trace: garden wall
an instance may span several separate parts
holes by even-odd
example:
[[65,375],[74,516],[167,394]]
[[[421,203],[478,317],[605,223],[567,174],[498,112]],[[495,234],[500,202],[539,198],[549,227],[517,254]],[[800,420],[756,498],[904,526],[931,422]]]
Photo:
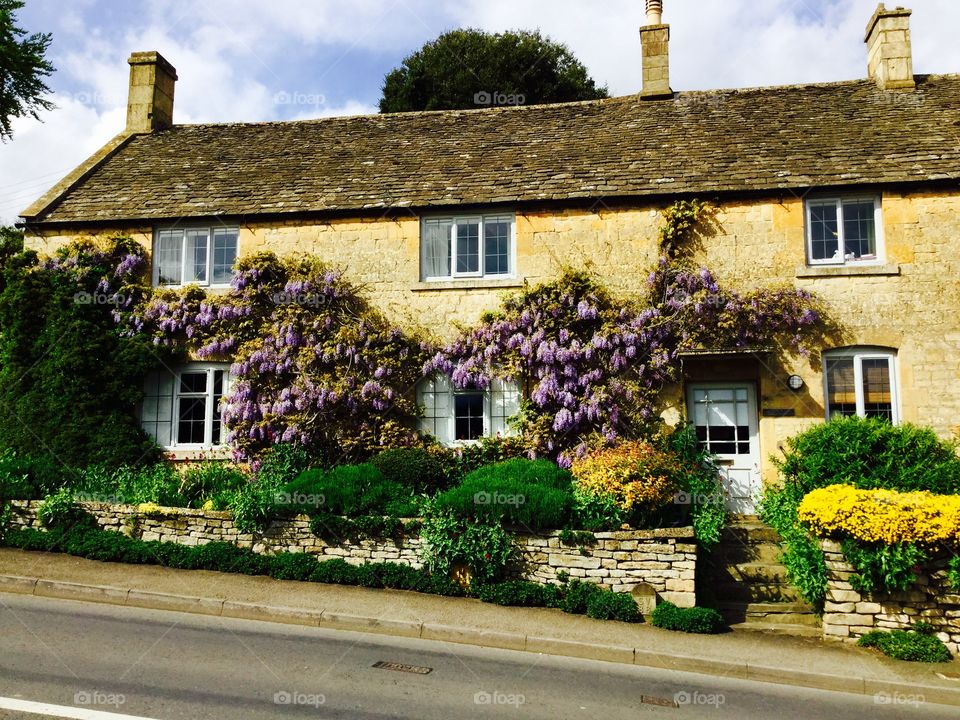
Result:
[[[573,577],[603,585],[615,591],[629,592],[648,584],[661,598],[682,607],[695,606],[696,547],[692,527],[595,533],[596,543],[584,548],[562,544],[557,531],[538,534],[515,534],[521,578],[544,583],[556,583],[559,570]],[[233,543],[259,553],[290,552],[307,552],[328,558],[339,557],[354,564],[369,562],[393,562],[419,567],[420,538],[414,535],[397,542],[391,539],[369,539],[347,544],[331,544],[313,535],[305,515],[289,520],[274,521],[262,536],[239,533],[230,513],[166,507],[148,514],[138,511],[137,506],[96,503],[79,503],[102,528],[123,533],[146,541],[156,540],[195,545],[216,541]],[[40,527],[36,515],[40,501],[13,501],[11,527]]]
[[853,640],[873,630],[906,629],[920,620],[936,627],[938,636],[954,654],[960,653],[960,594],[949,588],[946,581],[948,556],[935,558],[917,573],[918,581],[912,589],[903,592],[862,594],[852,588],[848,578],[856,571],[846,560],[838,542],[823,539],[822,544],[825,554],[828,582],[823,618],[824,638]]

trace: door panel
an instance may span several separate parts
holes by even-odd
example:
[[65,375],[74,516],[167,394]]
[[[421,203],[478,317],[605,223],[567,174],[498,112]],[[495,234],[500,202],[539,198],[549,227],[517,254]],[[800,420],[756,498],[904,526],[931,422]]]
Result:
[[752,515],[755,511],[755,499],[761,488],[759,465],[760,454],[755,386],[749,383],[699,383],[690,385],[688,389],[689,416],[693,421],[699,441],[716,456],[721,471],[728,511]]

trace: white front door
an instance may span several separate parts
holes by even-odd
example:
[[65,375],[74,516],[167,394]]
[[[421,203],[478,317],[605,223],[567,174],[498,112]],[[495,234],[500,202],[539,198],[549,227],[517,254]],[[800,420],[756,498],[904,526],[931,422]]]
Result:
[[756,394],[755,385],[748,383],[705,383],[690,385],[688,392],[689,414],[694,424],[699,441],[715,456],[722,473],[727,508],[731,513],[754,514],[756,498],[761,491],[760,462]]

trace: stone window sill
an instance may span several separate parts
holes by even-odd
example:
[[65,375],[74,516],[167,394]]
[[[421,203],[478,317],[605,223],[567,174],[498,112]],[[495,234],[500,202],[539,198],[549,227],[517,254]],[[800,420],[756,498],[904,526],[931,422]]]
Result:
[[225,460],[231,458],[231,452],[229,446],[220,446],[216,447],[203,449],[171,449],[162,451],[164,459],[170,462],[188,462],[204,460]]
[[522,287],[525,283],[522,278],[473,278],[444,281],[416,282],[409,288],[414,292],[456,290],[490,289]]
[[812,278],[858,276],[900,276],[900,266],[896,264],[884,264],[882,265],[849,265],[827,266],[801,266],[796,269],[796,278]]

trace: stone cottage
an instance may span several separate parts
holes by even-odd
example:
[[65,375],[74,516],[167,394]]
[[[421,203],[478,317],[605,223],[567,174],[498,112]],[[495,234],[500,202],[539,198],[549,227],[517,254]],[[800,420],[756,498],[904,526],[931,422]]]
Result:
[[[131,55],[127,126],[118,136],[22,213],[28,246],[46,254],[77,237],[126,234],[140,241],[151,253],[154,285],[228,287],[235,257],[257,251],[317,254],[369,289],[370,299],[388,315],[450,336],[454,321],[469,323],[499,304],[502,292],[554,277],[561,264],[589,263],[604,283],[620,293],[640,293],[656,253],[660,210],[679,198],[702,198],[718,205],[717,230],[703,244],[700,260],[735,289],[784,282],[817,292],[838,312],[848,332],[842,346],[825,346],[813,361],[785,359],[764,348],[735,354],[703,353],[684,357],[683,384],[673,395],[669,420],[688,415],[725,467],[732,508],[748,512],[781,442],[807,425],[840,413],[931,425],[944,436],[952,433],[960,411],[960,213],[960,75],[913,75],[908,9],[878,7],[866,26],[867,78],[853,81],[711,92],[673,92],[669,80],[669,26],[661,23],[659,2],[648,2],[648,23],[641,31],[643,89],[637,95],[555,105],[330,118],[310,121],[181,125],[174,124],[175,68],[156,51]],[[223,436],[218,405],[230,382],[227,364],[191,363],[172,377],[151,377],[141,412],[144,427],[179,457],[217,448]],[[450,444],[504,431],[519,402],[517,389],[501,383],[486,392],[456,391],[444,378],[425,378],[418,391],[424,428]]]

